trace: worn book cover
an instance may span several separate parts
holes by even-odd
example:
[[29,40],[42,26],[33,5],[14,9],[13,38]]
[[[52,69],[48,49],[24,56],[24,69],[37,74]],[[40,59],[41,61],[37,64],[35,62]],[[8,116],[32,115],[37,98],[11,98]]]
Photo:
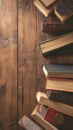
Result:
[[24,115],[19,121],[18,123],[25,129],[28,130],[43,130],[43,128],[42,128],[36,123],[32,120],[26,116]]
[[37,9],[46,17],[53,11],[53,8],[57,0],[44,0],[46,1],[42,0],[34,0],[34,4]]
[[47,90],[46,94],[49,99],[52,100],[64,103],[70,105],[72,105],[73,107],[73,92],[67,92],[54,90]]
[[56,37],[54,37],[46,41],[40,42],[39,45],[41,52],[43,55],[44,56],[49,57],[47,56],[53,55],[51,56],[60,55],[66,55],[64,54],[68,55],[66,54],[70,55],[68,54],[72,55],[73,53],[73,32],[70,32],[62,35],[60,35]]
[[73,79],[70,79],[66,78],[68,79],[64,78],[47,78],[46,81],[46,90],[50,90],[48,89],[53,90],[55,90],[67,92],[73,92]]
[[73,78],[73,65],[67,65],[53,64],[43,63],[42,66],[42,70],[46,77],[60,78]]
[[73,0],[59,0],[55,6],[54,9],[55,15],[62,21],[60,22],[64,22],[68,20],[73,14]]
[[63,23],[53,14],[51,15],[50,15],[46,18],[43,20],[43,27],[42,31],[45,33],[52,34],[53,35],[57,35],[64,34],[68,32],[73,31],[73,17],[68,20],[67,22]]
[[[46,114],[48,107],[47,107],[43,105],[38,104],[33,111],[31,115],[31,118],[36,122],[42,127],[44,128],[42,129],[49,130],[58,130],[58,128],[53,125],[53,124],[46,120],[45,119]],[[52,120],[52,119],[51,118],[51,120]]]

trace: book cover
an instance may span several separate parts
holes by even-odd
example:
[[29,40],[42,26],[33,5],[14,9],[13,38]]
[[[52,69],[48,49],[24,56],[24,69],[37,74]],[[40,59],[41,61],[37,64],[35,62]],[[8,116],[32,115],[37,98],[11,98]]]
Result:
[[60,112],[49,107],[48,109],[47,107],[47,113],[46,111],[45,118],[44,119],[48,122],[49,122],[54,125],[58,127],[58,126],[61,127],[64,122],[64,114],[63,114]]
[[[31,115],[31,118],[40,125],[43,129],[48,130],[58,130],[58,128],[54,126],[54,125],[49,122],[48,122],[44,119],[47,111],[47,107],[41,105],[39,104],[38,104],[33,111]],[[45,107],[45,111],[43,112],[43,106],[44,107]],[[41,113],[42,113],[42,112],[44,113],[43,117]]]
[[46,77],[50,77],[61,78],[73,78],[73,65],[67,65],[53,64],[43,63],[42,68],[42,70]]
[[60,102],[73,106],[73,92],[67,92],[54,90],[47,90],[46,94],[49,99],[52,100]]
[[69,32],[69,33],[62,35],[60,35],[49,40],[45,41],[39,43],[39,45],[41,52],[44,56],[55,55],[55,54],[60,55],[68,53],[69,54],[70,53],[71,54],[72,53],[73,55],[73,43],[72,45],[73,41],[73,32]]
[[59,0],[55,6],[54,8],[54,12],[57,17],[62,21],[60,22],[64,22],[67,21],[73,14],[73,0]]
[[46,1],[40,0],[34,0],[34,4],[37,9],[46,17],[52,12],[54,4],[55,4],[56,0],[44,0]]
[[55,90],[69,92],[73,92],[73,79],[59,78],[47,78],[46,83],[46,90]]
[[61,102],[54,101],[49,99],[48,98],[46,94],[47,93],[45,93],[38,91],[37,94],[37,100],[39,96],[39,104],[47,106],[53,109],[63,113],[65,114],[73,117],[73,106],[68,105]]
[[68,32],[73,31],[73,17],[68,20],[67,22],[63,23],[53,14],[51,15],[50,15],[46,18],[44,19],[43,23],[43,27],[42,31],[45,33],[51,34],[54,35],[59,35],[64,34]]
[[53,3],[57,1],[58,0],[39,0],[46,8],[53,4]]
[[51,108],[48,108],[45,116],[45,120],[52,123],[53,124],[58,128],[62,130],[66,130],[73,129],[73,117],[67,115],[59,112],[60,111],[57,111]]
[[42,128],[36,123],[32,120],[26,116],[24,115],[19,121],[18,123],[25,129],[28,130],[43,130],[43,128]]

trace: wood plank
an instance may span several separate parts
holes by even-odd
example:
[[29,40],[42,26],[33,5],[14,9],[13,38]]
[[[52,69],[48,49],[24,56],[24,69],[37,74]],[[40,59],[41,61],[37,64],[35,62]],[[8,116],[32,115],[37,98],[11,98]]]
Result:
[[0,3],[0,129],[5,130],[12,130],[10,129],[16,130],[17,128],[17,1],[15,0],[12,1],[8,0],[1,0]]
[[35,93],[36,95],[37,85],[37,57],[36,52],[37,54],[36,37],[36,11],[34,6],[33,5],[33,0],[28,0],[24,2],[24,0],[18,0],[18,11],[19,9],[18,14],[18,59],[19,57],[18,62],[18,116],[19,120],[24,114],[26,115],[30,115],[34,108],[36,104]]

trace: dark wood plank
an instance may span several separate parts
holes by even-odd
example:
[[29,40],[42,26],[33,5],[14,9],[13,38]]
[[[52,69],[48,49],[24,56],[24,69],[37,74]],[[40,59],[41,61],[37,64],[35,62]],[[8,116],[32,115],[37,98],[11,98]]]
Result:
[[33,0],[18,0],[18,11],[19,9],[18,14],[18,59],[19,57],[18,64],[18,116],[19,120],[21,118],[23,118],[21,117],[25,115],[23,114],[30,115],[34,108],[36,104],[36,100],[35,96],[37,88],[37,57],[36,52],[37,54],[36,37],[36,10],[34,6],[33,5]]
[[1,0],[0,3],[0,130],[16,130],[17,128],[17,1],[15,0],[9,1],[11,0]]

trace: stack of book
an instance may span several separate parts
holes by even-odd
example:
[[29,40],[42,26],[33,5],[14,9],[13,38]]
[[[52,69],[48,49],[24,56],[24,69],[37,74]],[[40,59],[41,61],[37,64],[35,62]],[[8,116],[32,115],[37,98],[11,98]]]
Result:
[[[36,94],[37,105],[34,109],[30,116],[28,118],[25,114],[19,122],[19,123],[24,129],[29,130],[72,130],[73,128],[73,66],[71,65],[67,65],[53,64],[43,63],[42,66],[42,70],[44,74],[44,79],[46,79],[45,89],[46,91],[45,93],[38,91]],[[38,9],[46,18],[43,24],[43,29],[44,34],[45,32],[53,34],[59,34],[51,39],[41,42],[38,44],[42,54],[42,56],[46,57],[46,58],[50,56],[50,55],[54,56],[58,55],[62,55],[66,54],[67,55],[72,54],[73,56],[73,24],[72,20],[73,10],[73,0],[34,0],[34,4]]]
[[56,34],[60,35],[59,34],[68,32],[73,30],[73,0],[34,0],[34,4],[36,8],[40,11],[43,16],[45,16],[45,18],[43,22],[43,27],[42,31],[46,33]]

